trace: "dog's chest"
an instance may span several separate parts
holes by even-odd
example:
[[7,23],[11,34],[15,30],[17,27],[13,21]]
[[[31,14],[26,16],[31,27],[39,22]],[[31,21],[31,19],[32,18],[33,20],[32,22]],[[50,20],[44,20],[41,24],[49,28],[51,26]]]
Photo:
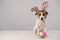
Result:
[[45,28],[45,23],[44,22],[42,23],[38,23],[38,28],[41,29]]
[[40,21],[40,23],[38,20],[37,25],[38,30],[43,30],[46,26],[45,25],[45,21],[43,22]]

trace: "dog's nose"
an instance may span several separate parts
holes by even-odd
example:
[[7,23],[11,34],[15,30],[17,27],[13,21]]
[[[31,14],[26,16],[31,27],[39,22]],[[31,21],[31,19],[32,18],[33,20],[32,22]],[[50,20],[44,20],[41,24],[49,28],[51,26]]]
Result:
[[43,17],[40,19],[43,20]]

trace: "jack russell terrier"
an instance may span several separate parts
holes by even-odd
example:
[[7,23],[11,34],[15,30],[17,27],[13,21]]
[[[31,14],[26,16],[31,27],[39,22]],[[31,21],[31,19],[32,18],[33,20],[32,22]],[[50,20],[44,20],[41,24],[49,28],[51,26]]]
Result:
[[40,32],[42,32],[46,31],[46,26],[45,19],[47,18],[48,12],[46,10],[48,6],[48,2],[44,2],[42,6],[42,10],[40,10],[36,7],[32,8],[31,11],[34,11],[36,16],[37,16],[36,25],[35,23],[34,32],[37,36],[40,36]]

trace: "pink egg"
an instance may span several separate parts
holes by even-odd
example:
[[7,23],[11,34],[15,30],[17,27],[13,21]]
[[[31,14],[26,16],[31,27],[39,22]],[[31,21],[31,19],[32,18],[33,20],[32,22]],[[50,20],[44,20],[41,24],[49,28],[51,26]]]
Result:
[[48,34],[45,32],[43,32],[43,35],[46,36]]

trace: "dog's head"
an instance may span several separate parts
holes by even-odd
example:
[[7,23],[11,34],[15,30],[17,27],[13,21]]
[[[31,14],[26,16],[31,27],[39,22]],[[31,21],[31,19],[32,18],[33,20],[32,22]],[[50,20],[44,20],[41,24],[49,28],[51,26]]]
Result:
[[48,12],[43,10],[40,10],[36,13],[34,14],[37,15],[38,19],[43,20],[41,21],[45,20],[48,14]]
[[30,10],[35,12],[35,15],[37,15],[38,19],[43,20],[41,21],[45,20],[48,14],[48,12],[46,10],[48,6],[48,2],[44,2],[42,6],[42,10],[39,10],[38,7],[34,7]]

